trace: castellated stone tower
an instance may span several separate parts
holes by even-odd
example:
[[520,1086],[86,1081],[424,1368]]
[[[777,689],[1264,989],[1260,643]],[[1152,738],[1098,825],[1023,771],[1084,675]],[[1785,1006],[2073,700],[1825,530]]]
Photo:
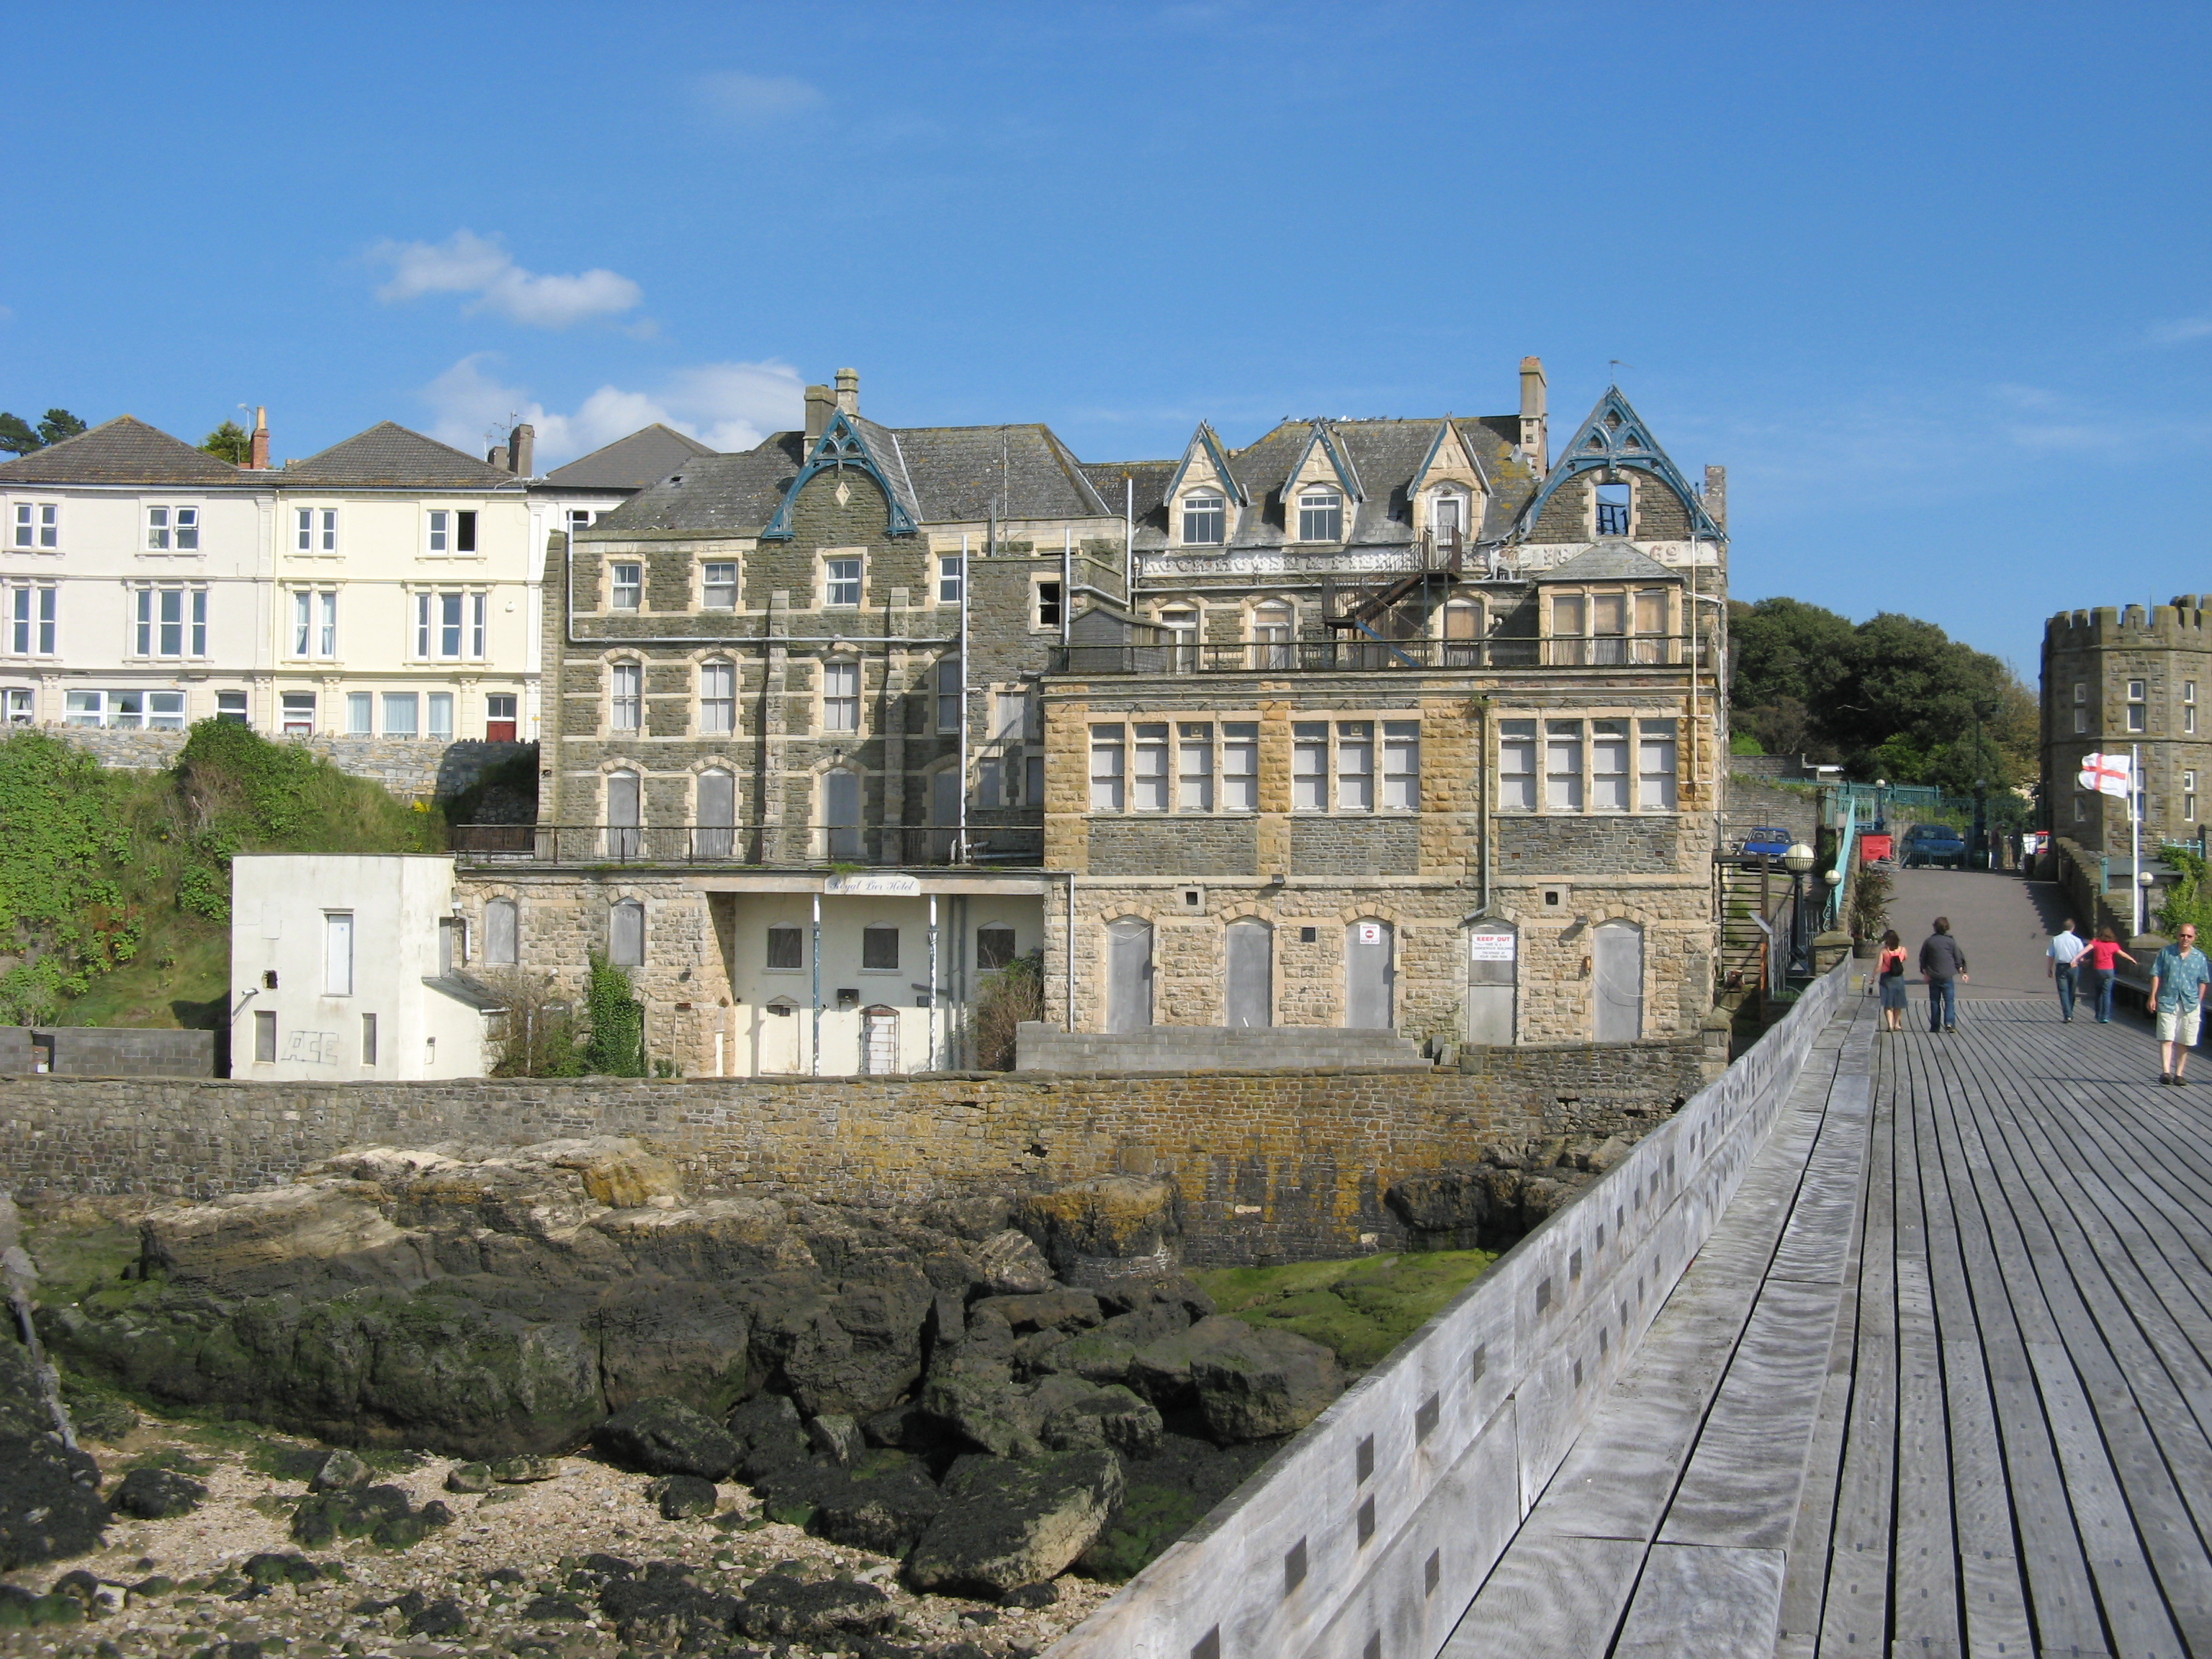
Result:
[[2212,690],[2212,594],[2182,595],[2149,610],[2136,605],[2060,612],[2047,622],[2041,665],[2041,761],[2045,804],[2051,829],[2091,850],[2124,856],[2130,842],[2126,801],[2082,790],[2076,782],[2082,756],[2093,752],[2125,752],[2134,744],[2141,754],[2144,790],[2142,836],[2147,847],[2161,841],[2199,842],[2208,805],[2199,785],[2212,785],[2212,746],[2200,711]]

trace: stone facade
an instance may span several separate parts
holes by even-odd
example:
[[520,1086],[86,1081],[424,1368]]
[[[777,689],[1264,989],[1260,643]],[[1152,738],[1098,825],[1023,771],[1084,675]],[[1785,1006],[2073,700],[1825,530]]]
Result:
[[2138,605],[2062,612],[2048,620],[2043,649],[2040,702],[2043,793],[2047,827],[2094,853],[2124,857],[2130,851],[2131,830],[2126,799],[2081,790],[2076,782],[2083,755],[2094,752],[2125,754],[2135,745],[2142,753],[2142,838],[2148,848],[2162,840],[2198,841],[2212,800],[2212,627],[2207,625],[2212,595],[2182,595],[2148,611]]

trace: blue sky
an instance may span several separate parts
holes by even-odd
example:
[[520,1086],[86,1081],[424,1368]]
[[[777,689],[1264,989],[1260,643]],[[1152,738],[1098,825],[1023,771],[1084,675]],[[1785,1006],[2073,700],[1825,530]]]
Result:
[[424,6],[27,9],[9,21],[10,167],[0,188],[0,409],[134,414],[194,440],[246,403],[269,405],[278,458],[301,455],[387,416],[474,447],[513,410],[535,415],[552,460],[659,416],[731,446],[798,416],[799,385],[857,365],[867,413],[896,424],[1043,420],[1090,459],[1173,454],[1201,416],[1241,444],[1283,416],[1508,411],[1524,352],[1546,361],[1559,439],[1602,390],[1610,368],[1685,469],[1729,466],[1735,592],[1923,615],[2034,676],[2042,620],[2055,610],[2212,589],[2207,546],[2212,302],[2205,77],[2212,9],[2188,6],[1600,4]]

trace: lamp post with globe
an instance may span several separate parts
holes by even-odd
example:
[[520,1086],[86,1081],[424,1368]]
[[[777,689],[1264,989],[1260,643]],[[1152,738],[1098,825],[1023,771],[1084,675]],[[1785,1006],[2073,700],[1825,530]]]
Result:
[[1783,854],[1783,864],[1790,874],[1792,883],[1790,952],[1790,972],[1802,974],[1809,971],[1806,957],[1802,918],[1802,897],[1803,878],[1812,869],[1817,857],[1813,848],[1802,842],[1794,842]]

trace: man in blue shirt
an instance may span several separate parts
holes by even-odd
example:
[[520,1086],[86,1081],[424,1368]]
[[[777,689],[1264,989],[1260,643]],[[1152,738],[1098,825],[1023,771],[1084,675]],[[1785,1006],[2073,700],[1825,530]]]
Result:
[[2196,946],[2197,931],[2192,924],[2180,927],[2177,943],[2162,947],[2152,967],[2149,995],[2155,1015],[2163,1067],[2160,1084],[2186,1087],[2183,1073],[2187,1054],[2198,1039],[2203,988],[2212,975],[2212,965]]
[[2071,1023],[2077,986],[2076,961],[2086,947],[2085,941],[2075,933],[2074,919],[2067,918],[2058,933],[2052,937],[2046,950],[2051,975],[2055,981],[2061,1006],[2063,1023]]

